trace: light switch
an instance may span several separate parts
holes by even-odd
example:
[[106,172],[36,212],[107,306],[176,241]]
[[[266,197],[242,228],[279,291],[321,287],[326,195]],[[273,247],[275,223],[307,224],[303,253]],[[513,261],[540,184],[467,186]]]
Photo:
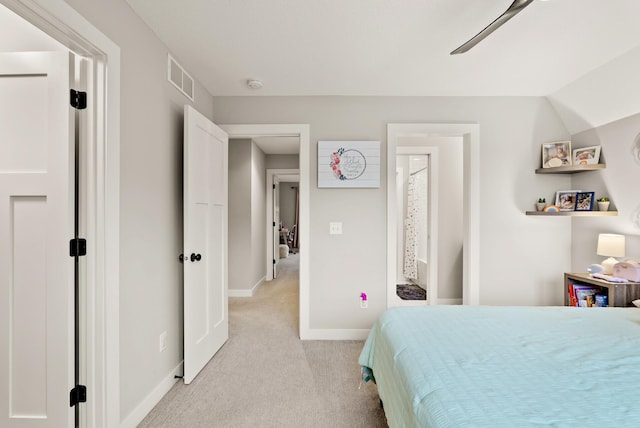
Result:
[[330,222],[330,226],[329,233],[332,235],[342,234],[342,223],[340,222]]

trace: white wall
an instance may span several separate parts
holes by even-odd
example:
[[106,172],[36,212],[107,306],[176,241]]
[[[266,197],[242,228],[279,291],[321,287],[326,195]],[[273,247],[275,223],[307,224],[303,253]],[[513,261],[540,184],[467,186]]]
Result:
[[[124,420],[142,403],[149,394],[169,376],[182,360],[182,266],[178,261],[178,255],[183,252],[182,214],[182,144],[184,104],[191,104],[206,117],[211,118],[213,99],[199,82],[195,81],[195,102],[191,103],[167,81],[167,48],[131,9],[125,0],[94,1],[68,0],[65,1],[121,48],[121,136],[120,256],[120,417]],[[159,334],[167,331],[167,349],[161,354],[158,350]]]
[[572,272],[585,272],[588,264],[599,263],[606,257],[596,255],[597,238],[599,233],[618,233],[626,236],[626,258],[640,260],[640,194],[637,187],[640,182],[640,113],[572,136],[573,147],[601,146],[601,160],[607,166],[605,170],[572,175],[572,187],[586,191],[596,191],[596,197],[606,196],[611,198],[611,209],[617,209],[620,214],[616,217],[578,218],[572,219]]
[[[535,198],[545,189],[569,186],[566,177],[540,177],[533,174],[540,161],[540,146],[542,142],[569,138],[568,133],[547,100],[534,97],[214,97],[214,119],[220,123],[309,123],[311,132],[311,164],[302,166],[311,171],[310,208],[310,328],[315,329],[368,329],[386,306],[386,180],[382,179],[380,189],[317,189],[317,140],[380,140],[383,170],[386,175],[386,123],[458,122],[479,124],[481,144],[480,187],[481,196],[480,241],[481,255],[480,302],[484,304],[562,304],[562,290],[557,281],[570,266],[570,225],[562,221],[552,222],[525,216],[524,211],[532,208]],[[328,224],[332,221],[343,221],[343,235],[328,235]],[[368,311],[359,309],[359,293],[366,290],[370,299]],[[543,269],[532,269],[532,260],[538,260]]]
[[590,71],[580,78],[552,94],[548,97],[560,115],[570,133],[575,134],[591,129],[637,114],[640,110],[640,83],[638,79],[640,72],[640,46],[631,50],[598,68]]

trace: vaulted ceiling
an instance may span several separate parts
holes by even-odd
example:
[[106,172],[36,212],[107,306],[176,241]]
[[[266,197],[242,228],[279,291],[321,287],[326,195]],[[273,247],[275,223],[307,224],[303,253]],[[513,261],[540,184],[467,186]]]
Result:
[[[165,43],[185,68],[215,96],[271,95],[413,95],[455,96],[478,95],[548,95],[626,52],[640,45],[640,0],[536,0],[470,51],[460,55],[450,55],[451,51],[476,34],[508,8],[513,0],[134,0],[127,0],[131,6]],[[264,87],[258,91],[248,88],[245,81],[252,78],[263,80]]]

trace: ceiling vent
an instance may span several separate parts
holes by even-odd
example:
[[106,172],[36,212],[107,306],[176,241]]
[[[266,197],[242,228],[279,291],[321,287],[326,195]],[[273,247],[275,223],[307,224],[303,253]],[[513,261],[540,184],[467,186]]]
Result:
[[168,57],[168,80],[181,92],[192,101],[194,100],[194,79],[177,63],[173,57],[169,54]]

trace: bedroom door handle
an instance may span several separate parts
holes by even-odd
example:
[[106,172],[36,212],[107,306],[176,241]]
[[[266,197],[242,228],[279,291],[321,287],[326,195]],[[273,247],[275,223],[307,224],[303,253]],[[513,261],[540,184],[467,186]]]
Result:
[[192,253],[190,257],[191,262],[200,261],[202,257],[201,254]]

